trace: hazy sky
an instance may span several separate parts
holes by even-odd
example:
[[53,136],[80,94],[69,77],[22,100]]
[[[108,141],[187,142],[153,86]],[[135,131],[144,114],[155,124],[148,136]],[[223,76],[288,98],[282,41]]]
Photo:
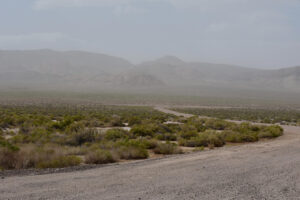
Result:
[[300,0],[0,0],[0,49],[31,49],[48,48],[60,50],[68,50],[72,49],[94,51],[123,57],[135,62],[151,59],[165,55],[175,55],[186,60],[236,64],[253,67],[272,68],[300,65]]

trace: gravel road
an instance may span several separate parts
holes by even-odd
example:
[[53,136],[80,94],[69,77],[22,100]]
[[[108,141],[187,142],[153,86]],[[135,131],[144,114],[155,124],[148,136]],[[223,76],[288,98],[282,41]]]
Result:
[[152,159],[106,166],[101,168],[63,173],[29,176],[16,176],[0,179],[0,199],[74,199],[105,200],[118,199],[122,200],[147,199],[157,200],[162,199],[176,199],[180,200],[199,199],[203,200],[208,199],[214,200],[219,199],[268,199],[272,200],[281,199],[300,199],[300,127],[284,126],[285,135],[277,139],[237,146],[228,146],[212,150],[168,157],[160,159]]

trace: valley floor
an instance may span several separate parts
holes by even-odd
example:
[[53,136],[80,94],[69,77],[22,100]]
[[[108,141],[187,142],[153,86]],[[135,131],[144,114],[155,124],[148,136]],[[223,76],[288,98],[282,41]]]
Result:
[[189,199],[299,199],[300,195],[300,127],[284,126],[285,135],[277,139],[238,146],[228,146],[209,151],[197,152],[189,154],[172,156],[163,158],[116,164],[90,170],[32,176],[6,177],[0,180],[0,199],[99,199],[103,200],[118,199],[176,199],[180,200]]

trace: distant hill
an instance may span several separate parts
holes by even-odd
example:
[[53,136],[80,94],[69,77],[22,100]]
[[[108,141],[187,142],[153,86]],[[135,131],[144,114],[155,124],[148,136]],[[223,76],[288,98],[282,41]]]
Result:
[[80,51],[72,51],[60,52],[46,49],[44,50],[13,51],[0,51],[0,64],[1,70],[11,71],[15,71],[30,70],[43,73],[49,73],[59,75],[67,75],[80,73],[89,74],[96,74],[104,72],[113,74],[117,74],[121,72],[127,70],[133,66],[130,62],[124,59],[107,55],[101,54],[84,52]]
[[216,64],[196,62],[185,62],[175,57],[167,56],[168,57],[163,57],[153,61],[143,63],[132,70],[133,71],[138,71],[142,73],[150,74],[164,81],[166,85],[181,86],[211,86],[218,87],[218,86],[234,88],[242,88],[282,90],[300,91],[300,67],[294,67],[275,70],[265,70],[222,64]]
[[110,82],[111,77],[112,77],[128,70],[134,66],[128,61],[121,58],[100,54],[77,51],[60,52],[46,49],[44,50],[16,51],[0,51],[0,78],[1,76],[0,83],[7,85],[13,84],[38,85],[42,83],[58,86],[60,85],[65,86],[78,86],[82,85],[91,86],[99,84],[106,84]]
[[163,80],[170,85],[197,85],[226,84],[239,79],[243,80],[247,79],[249,74],[252,76],[259,72],[258,70],[240,67],[236,66],[216,64],[206,63],[198,63],[194,62],[188,63],[178,59],[179,58],[167,56],[154,61],[148,62],[143,63],[135,68],[135,70],[153,75]]
[[0,51],[0,83],[2,87],[18,87],[63,88],[84,88],[88,89],[103,88],[118,88],[122,89],[131,88],[193,87],[210,87],[250,89],[285,90],[295,92],[300,92],[300,67],[294,67],[275,70],[264,70],[221,64],[216,64],[196,62],[186,62],[176,57],[170,56],[163,57],[156,60],[142,63],[138,65],[134,65],[125,59],[101,54],[78,51],[70,51],[62,52],[50,50],[31,50],[29,51]]

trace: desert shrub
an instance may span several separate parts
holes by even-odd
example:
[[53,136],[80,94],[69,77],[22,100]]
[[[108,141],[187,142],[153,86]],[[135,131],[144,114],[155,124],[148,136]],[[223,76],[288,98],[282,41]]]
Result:
[[182,153],[182,150],[175,144],[173,144],[168,142],[166,143],[159,143],[155,149],[154,150],[155,153],[158,154],[162,154],[166,155],[171,154],[177,154]]
[[166,141],[176,141],[177,139],[177,135],[173,133],[161,133],[156,135],[156,139]]
[[180,129],[181,127],[181,131],[186,132],[190,131],[194,131],[198,132],[196,126],[195,128],[194,124],[188,121],[182,125],[181,125]]
[[87,145],[90,151],[91,150],[98,150],[99,148],[105,150],[110,150],[115,148],[116,144],[116,142],[112,141],[111,141],[104,140],[100,141],[96,143],[92,143],[88,145]]
[[16,165],[16,161],[18,160],[17,151],[14,151],[8,148],[4,147],[0,147],[0,168],[5,169],[14,169]]
[[68,116],[66,117],[61,121],[53,122],[52,121],[51,128],[52,128],[63,131],[64,130],[74,122],[74,118],[73,120],[72,118]]
[[18,151],[19,149],[19,147],[15,146],[17,145],[12,144],[6,140],[1,136],[0,137],[0,148],[6,148],[13,151]]
[[128,121],[129,126],[132,126],[137,124],[141,124],[142,120],[141,122],[141,119],[135,116],[131,117],[130,117]]
[[36,146],[32,144],[30,145],[22,146],[22,147],[15,150],[7,148],[1,148],[0,151],[0,165],[5,169],[16,169],[31,168],[36,167],[39,162],[49,161],[53,160],[53,159],[63,155],[63,151],[61,151],[61,149],[57,147],[50,148],[50,147],[45,148],[43,147],[36,147]]
[[207,132],[200,133],[195,137],[193,137],[189,139],[184,139],[179,141],[179,144],[183,146],[194,147],[205,147],[209,146],[220,147],[224,145],[225,143],[225,141],[222,134],[214,132],[215,131],[205,131]]
[[258,134],[254,132],[255,133],[251,132],[250,133],[244,134],[242,134],[242,141],[247,142],[257,142],[259,139]]
[[66,140],[66,144],[67,144],[75,146],[79,146],[85,143],[91,142],[90,143],[95,141],[96,140],[96,136],[97,134],[96,130],[92,129],[84,129],[84,130],[77,132],[75,132],[69,135],[69,136]]
[[65,146],[63,149],[65,155],[86,155],[88,152],[88,148],[85,146]]
[[121,141],[116,143],[115,146],[115,150],[122,160],[123,159],[144,159],[149,157],[149,156],[148,152],[145,146],[141,141],[135,140],[124,140],[126,141]]
[[270,126],[264,127],[258,135],[259,138],[273,138],[278,137],[282,135],[283,135],[283,130],[280,126],[274,125]]
[[249,142],[254,142],[258,141],[258,137],[257,133],[254,132],[242,133],[232,131],[228,131],[224,133],[226,142],[238,143]]
[[8,128],[12,126],[15,126],[16,125],[15,118],[14,116],[3,116],[0,122],[0,127],[3,128]]
[[221,133],[217,133],[212,131],[207,133],[208,135],[208,145],[210,146],[217,147],[221,147],[225,145],[225,140],[222,134]]
[[155,139],[164,141],[165,139],[165,134],[157,134],[155,137]]
[[83,130],[84,130],[85,127],[84,124],[79,122],[80,123],[73,123],[69,125],[66,129],[66,133],[70,133],[79,132]]
[[226,127],[229,126],[229,123],[223,120],[217,119],[209,119],[205,122],[205,126],[210,129],[217,130],[225,130]]
[[129,134],[128,131],[121,129],[112,129],[108,130],[105,134],[104,138],[107,140],[114,141],[121,139],[127,139],[129,138]]
[[14,136],[11,140],[16,143],[37,143],[42,144],[50,142],[53,139],[54,135],[43,127],[38,127],[30,131],[30,133],[25,134],[21,132],[17,135]]
[[168,126],[164,124],[159,124],[159,123],[155,125],[156,130],[155,131],[159,133],[165,133],[163,134],[170,133],[174,133],[172,129]]
[[99,149],[99,150],[94,151],[89,153],[85,155],[85,163],[90,164],[100,164],[113,163],[117,161],[113,156],[111,152],[110,151],[102,150]]
[[16,169],[31,168],[37,168],[38,163],[50,161],[56,158],[64,155],[64,153],[63,149],[59,146],[44,145],[39,147],[33,144],[29,144],[21,147],[19,152],[18,153],[18,157],[17,162],[15,167]]
[[41,161],[36,164],[36,167],[39,168],[61,168],[75,166],[80,165],[80,164],[82,161],[82,159],[76,156],[61,156],[54,158],[50,160]]
[[122,120],[120,116],[115,115],[110,119],[110,123],[109,126],[113,126],[118,127],[119,126],[123,126],[123,124]]
[[186,123],[193,126],[195,129],[196,127],[197,132],[204,132],[206,129],[205,122],[207,121],[204,119],[199,119],[199,118],[195,116],[196,117],[193,117],[189,118],[187,122]]
[[141,136],[143,137],[148,136],[152,136],[150,137],[154,136],[154,135],[158,129],[155,125],[151,124],[141,124],[137,125],[134,125],[131,130],[130,132],[134,135],[137,136]]
[[252,130],[250,131],[256,132],[260,131],[260,129],[261,127],[257,125],[251,125],[250,129]]
[[31,132],[34,128],[29,122],[24,122],[26,123],[23,123],[20,127],[19,133],[22,134],[30,134]]
[[198,136],[198,132],[195,130],[183,130],[183,131],[179,133],[179,136],[184,139],[189,139],[193,137],[197,137]]
[[200,123],[195,123],[194,125],[198,132],[203,132],[207,129],[204,124]]
[[181,140],[180,141],[180,145],[186,146],[189,147],[195,147],[208,146],[208,142],[209,143],[207,134],[199,134],[198,136],[190,138],[191,139]]
[[145,147],[147,149],[154,149],[158,144],[158,142],[157,141],[153,139],[149,139],[145,138],[146,139],[139,139],[139,142],[141,142],[141,145]]
[[[244,122],[240,124],[234,127],[235,128],[231,130],[233,130],[240,133],[249,133],[247,132],[252,131],[252,126],[251,124],[247,122]],[[253,129],[255,129],[254,127]]]
[[90,119],[92,120],[87,120],[83,121],[84,125],[87,127],[100,127],[104,126],[104,122],[97,119]]
[[241,133],[236,132],[232,131],[227,131],[225,134],[225,138],[226,142],[239,143],[243,142],[241,137]]
[[146,149],[140,147],[130,146],[122,146],[117,149],[117,152],[121,159],[127,159],[125,160],[132,159],[144,159],[149,157],[149,155]]
[[192,150],[195,152],[200,151],[204,151],[205,149],[205,147],[203,146],[199,147],[197,147]]
[[176,133],[181,131],[181,125],[179,124],[167,124],[166,126],[168,127],[171,133]]

